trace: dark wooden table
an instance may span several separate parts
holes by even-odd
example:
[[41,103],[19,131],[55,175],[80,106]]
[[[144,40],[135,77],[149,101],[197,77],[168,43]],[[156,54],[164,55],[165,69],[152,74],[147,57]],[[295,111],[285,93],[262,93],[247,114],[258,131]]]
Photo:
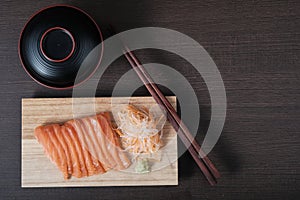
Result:
[[[188,1],[164,1],[156,0],[114,1],[110,0],[92,1],[63,1],[47,0],[43,1],[15,0],[5,0],[0,2],[0,114],[0,199],[135,199],[282,199],[299,199],[300,177],[299,149],[300,111],[300,28],[300,2],[296,0],[223,1],[198,0]],[[19,61],[17,48],[20,31],[29,17],[39,9],[57,3],[65,3],[80,7],[92,15],[99,24],[113,24],[120,31],[138,27],[151,26],[170,28],[188,35],[204,46],[216,63],[222,75],[227,92],[228,104],[226,123],[220,139],[209,156],[223,175],[216,187],[209,186],[199,170],[193,162],[190,155],[184,154],[179,160],[179,186],[163,187],[113,187],[91,188],[57,188],[21,189],[21,97],[70,97],[73,90],[59,91],[47,89],[33,82],[23,70]],[[200,75],[185,61],[170,53],[156,50],[143,50],[136,53],[143,62],[154,62],[166,64],[177,70],[187,78],[195,90],[200,103],[201,115],[200,127],[197,137],[198,141],[202,138],[208,125],[210,116],[210,102],[208,92]],[[130,67],[124,58],[120,58],[111,65],[100,81],[96,96],[110,96],[115,83]],[[149,95],[144,87],[136,91],[135,95]],[[173,94],[166,88],[161,88],[166,95]],[[134,77],[129,84],[139,80]]]

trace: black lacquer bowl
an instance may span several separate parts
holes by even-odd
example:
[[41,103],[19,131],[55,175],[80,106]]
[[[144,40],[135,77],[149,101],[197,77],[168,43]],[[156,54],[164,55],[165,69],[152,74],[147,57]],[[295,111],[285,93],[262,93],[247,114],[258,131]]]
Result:
[[[46,8],[33,15],[24,28],[21,34],[19,42],[19,55],[23,66],[26,72],[37,82],[44,86],[56,89],[67,89],[78,85],[86,80],[93,75],[100,63],[103,52],[103,38],[100,29],[92,18],[87,14],[81,10],[75,7],[64,5],[59,5]],[[98,52],[89,53],[100,43],[102,48],[96,48]],[[81,66],[81,74],[77,73]]]

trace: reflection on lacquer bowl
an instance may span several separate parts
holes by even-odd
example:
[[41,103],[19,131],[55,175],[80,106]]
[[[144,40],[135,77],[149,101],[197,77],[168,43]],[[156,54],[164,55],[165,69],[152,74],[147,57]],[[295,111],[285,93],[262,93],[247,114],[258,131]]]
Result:
[[[91,77],[99,65],[103,54],[103,39],[101,31],[93,19],[85,12],[75,7],[64,5],[57,5],[43,9],[32,16],[23,29],[19,42],[19,56],[22,64],[25,70],[29,75],[33,79],[40,84],[47,87],[55,89],[67,89],[79,85]],[[89,55],[90,52],[102,42],[102,48],[96,48],[97,52]],[[84,73],[80,73],[80,77],[76,77],[80,67],[83,67]],[[89,54],[88,62],[84,61]],[[74,85],[75,79],[78,84]]]

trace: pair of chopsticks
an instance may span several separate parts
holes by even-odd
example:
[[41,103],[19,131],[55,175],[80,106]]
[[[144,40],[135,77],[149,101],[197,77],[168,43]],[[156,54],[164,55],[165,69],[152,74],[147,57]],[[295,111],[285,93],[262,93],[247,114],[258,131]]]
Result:
[[[141,80],[149,92],[153,97],[158,105],[166,111],[167,118],[175,130],[177,131],[178,135],[188,150],[198,166],[208,181],[211,185],[215,185],[217,182],[217,178],[219,178],[220,174],[213,164],[205,154],[186,126],[182,121],[173,107],[159,89],[145,69],[137,58],[123,42],[124,49],[123,52],[127,60],[130,64]],[[111,32],[115,33],[112,27],[109,28]]]

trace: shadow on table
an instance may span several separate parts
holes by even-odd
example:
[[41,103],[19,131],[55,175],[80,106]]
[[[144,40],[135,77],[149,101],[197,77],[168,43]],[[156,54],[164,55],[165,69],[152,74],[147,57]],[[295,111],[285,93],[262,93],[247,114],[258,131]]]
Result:
[[241,158],[238,152],[239,151],[234,148],[234,144],[228,139],[227,138],[226,133],[223,133],[220,138],[218,142],[218,143],[213,150],[213,153],[218,157],[220,165],[226,170],[231,173],[236,173],[240,171],[242,163]]
[[[233,174],[231,173],[236,173],[240,171],[242,163],[241,158],[238,152],[234,147],[234,145],[228,137],[225,131],[219,139],[218,143],[216,145],[208,156],[209,158],[219,171],[222,179],[222,174],[228,173]],[[199,172],[200,170],[187,150],[183,155],[179,157],[179,177],[190,177]],[[181,141],[178,141],[178,146],[180,152],[185,148]],[[203,135],[201,136],[197,136],[196,138],[199,143],[203,141]],[[200,131],[201,132],[204,130]]]

